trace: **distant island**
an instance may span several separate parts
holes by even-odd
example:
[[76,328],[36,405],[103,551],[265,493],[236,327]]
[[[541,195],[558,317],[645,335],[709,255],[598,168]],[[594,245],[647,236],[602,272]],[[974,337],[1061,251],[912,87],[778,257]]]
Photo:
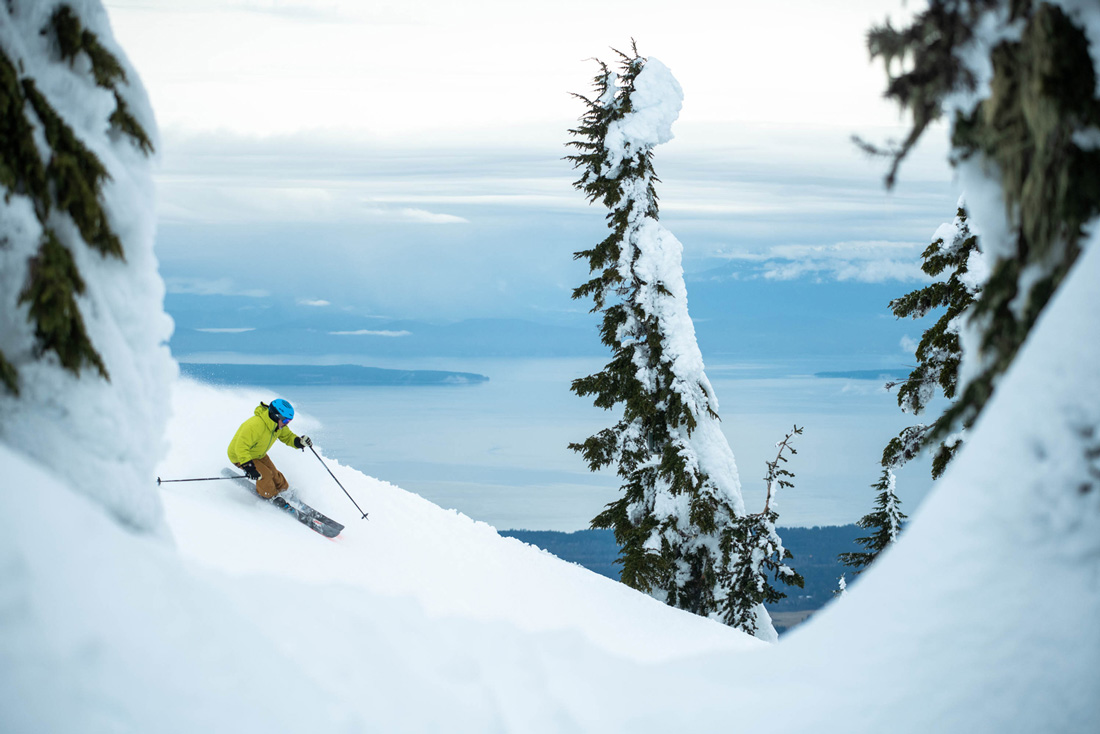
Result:
[[480,384],[489,381],[488,376],[473,373],[426,370],[403,370],[368,367],[357,365],[279,365],[180,363],[182,375],[207,383],[230,385],[359,386],[452,386]]

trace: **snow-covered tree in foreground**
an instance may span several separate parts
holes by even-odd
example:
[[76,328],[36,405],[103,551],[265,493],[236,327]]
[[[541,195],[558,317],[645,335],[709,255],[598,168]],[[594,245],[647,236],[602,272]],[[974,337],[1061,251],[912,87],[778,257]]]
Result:
[[952,119],[952,157],[965,190],[970,211],[981,226],[983,251],[989,262],[990,274],[959,336],[965,356],[959,376],[960,395],[928,435],[927,441],[943,440],[954,427],[972,425],[1056,289],[1079,255],[1085,226],[1100,213],[1100,103],[1097,88],[1097,9],[1095,3],[992,0],[932,0],[907,28],[895,29],[888,23],[872,30],[868,37],[871,55],[883,59],[890,79],[886,94],[912,113],[914,125],[906,140],[893,151],[894,165],[886,181],[891,183],[902,160],[932,121],[945,113]]
[[[594,100],[578,95],[588,106],[570,144],[579,151],[568,157],[583,174],[574,185],[590,199],[607,205],[610,234],[592,249],[576,253],[575,258],[587,259],[593,278],[573,291],[574,298],[592,297],[595,311],[603,311],[601,337],[614,356],[600,373],[575,380],[571,388],[580,396],[593,396],[595,405],[607,409],[622,405],[622,419],[572,448],[582,454],[592,470],[614,465],[623,481],[623,495],[593,520],[593,527],[613,529],[620,545],[623,582],[675,606],[704,616],[717,613],[727,593],[720,581],[736,574],[723,567],[720,539],[745,513],[734,456],[720,428],[715,395],[706,375],[688,309],[681,262],[682,244],[659,222],[652,149],[672,138],[671,127],[682,106],[682,90],[666,66],[656,59],[639,57],[635,51],[632,57],[622,53],[620,74],[601,63]],[[758,637],[774,637],[775,633],[763,605],[756,604],[753,613]],[[726,554],[734,564],[743,562],[741,549]]]
[[168,390],[175,368],[164,344],[172,327],[162,308],[163,288],[152,252],[155,214],[148,160],[153,151],[154,118],[135,73],[113,41],[105,11],[97,4],[13,0],[0,5],[0,274],[0,439],[48,465],[131,527],[150,529],[160,526],[160,503],[153,489],[154,466],[164,449],[162,439]]

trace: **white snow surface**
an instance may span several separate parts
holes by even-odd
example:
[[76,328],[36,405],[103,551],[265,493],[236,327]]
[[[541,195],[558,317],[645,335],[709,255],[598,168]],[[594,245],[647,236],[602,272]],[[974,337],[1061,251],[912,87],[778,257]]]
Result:
[[[349,526],[335,542],[318,536],[229,482],[164,485],[163,499],[176,547],[123,529],[58,475],[2,445],[4,506],[19,508],[0,519],[0,730],[7,732],[341,731],[562,732],[772,731],[777,732],[1085,732],[1100,728],[1100,628],[1100,371],[1099,247],[1089,247],[1038,325],[972,432],[972,438],[902,536],[840,599],[778,644],[769,646],[708,620],[676,610],[519,542],[500,538],[491,528],[329,460],[331,468],[372,517],[361,521],[314,456],[277,446],[272,456],[305,499]],[[227,437],[263,393],[227,392],[183,381],[176,384],[170,454],[158,469],[164,477],[216,475]],[[323,440],[324,432],[302,404],[299,429]],[[835,701],[847,701],[845,717],[835,717]]]
[[[112,91],[95,85],[86,56],[80,54],[72,68],[58,58],[48,36],[39,34],[60,2],[21,2],[0,5],[0,44],[110,173],[101,200],[111,224],[122,243],[126,261],[96,254],[83,241],[71,217],[55,208],[47,221],[70,252],[86,284],[86,293],[76,299],[89,336],[111,376],[108,384],[89,366],[78,377],[62,369],[52,352],[40,360],[35,353],[34,327],[28,320],[28,305],[17,303],[27,281],[28,260],[37,253],[43,231],[28,196],[13,194],[9,202],[0,197],[3,243],[0,247],[0,348],[21,374],[21,396],[15,399],[0,388],[0,440],[48,466],[69,480],[69,486],[108,507],[119,519],[136,528],[163,530],[159,496],[149,489],[149,480],[166,447],[161,438],[167,421],[166,406],[176,367],[165,344],[172,331],[171,319],[163,312],[164,288],[153,252],[155,205],[149,159],[126,137],[112,138],[107,121],[116,104]],[[96,2],[73,3],[83,23],[120,62],[130,83],[120,86],[130,109],[156,145],[156,127],[147,97],[124,53],[114,44],[105,10]],[[46,153],[44,132],[38,131],[41,155]]]

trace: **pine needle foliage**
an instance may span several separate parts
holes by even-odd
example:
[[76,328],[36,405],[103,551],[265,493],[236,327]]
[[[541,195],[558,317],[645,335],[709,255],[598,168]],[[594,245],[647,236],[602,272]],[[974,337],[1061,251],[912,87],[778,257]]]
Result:
[[147,155],[153,152],[153,144],[145,131],[132,114],[121,94],[119,85],[128,83],[125,71],[118,59],[103,46],[96,35],[85,28],[70,5],[62,5],[51,15],[50,24],[61,58],[73,67],[77,58],[82,54],[86,55],[90,62],[93,77],[97,85],[114,93],[116,108],[109,118],[112,129],[115,133],[127,135]]
[[[918,363],[904,381],[886,383],[887,390],[899,386],[897,401],[903,412],[921,415],[938,389],[948,401],[955,398],[962,352],[958,336],[963,317],[975,302],[980,287],[967,277],[972,255],[980,252],[978,236],[971,232],[965,207],[959,204],[954,222],[955,232],[949,243],[942,236],[933,241],[922,254],[922,270],[931,277],[939,278],[948,272],[946,277],[891,301],[889,307],[897,318],[922,319],[935,309],[944,309],[940,318],[924,332],[916,351]],[[934,433],[933,427],[922,425],[906,428],[888,444],[883,454],[882,465],[897,468],[921,452],[928,444],[928,437]],[[961,446],[961,441],[940,442],[933,459],[932,476],[938,478]]]
[[47,230],[38,255],[31,260],[27,286],[20,296],[19,303],[30,303],[29,316],[35,325],[39,352],[51,351],[56,354],[65,369],[77,374],[84,365],[94,366],[102,377],[107,378],[108,374],[101,358],[87,336],[83,319],[76,302],[76,297],[84,292],[85,284],[73,261],[72,255],[51,230]]
[[5,201],[10,201],[13,194],[29,196],[34,203],[39,219],[43,219],[49,211],[50,199],[45,166],[40,157],[33,136],[33,127],[24,113],[25,99],[19,73],[8,55],[0,47],[0,184],[4,190]]
[[125,72],[117,58],[103,47],[96,36],[85,28],[71,6],[61,5],[52,15],[50,21],[59,49],[61,57],[72,66],[80,53],[86,53],[91,62],[93,76],[97,85],[114,90],[117,83],[126,81]]
[[762,512],[741,517],[723,533],[720,547],[723,555],[722,569],[727,569],[721,581],[727,593],[721,604],[721,617],[726,624],[751,634],[757,633],[757,621],[755,611],[758,605],[778,602],[787,596],[773,582],[779,582],[791,586],[804,587],[804,578],[785,563],[794,555],[784,547],[776,529],[778,514],[772,504],[779,489],[792,489],[794,475],[786,466],[789,460],[784,453],[798,454],[791,441],[803,433],[803,428],[796,426],[777,444],[777,453],[774,460],[767,462],[765,507]]
[[[940,119],[943,99],[954,91],[974,88],[976,81],[972,72],[958,61],[957,50],[973,39],[974,27],[980,14],[999,0],[930,0],[927,9],[916,17],[910,26],[896,30],[888,20],[883,25],[874,27],[867,33],[867,46],[872,59],[881,59],[888,75],[888,85],[884,96],[894,100],[912,115],[912,127],[903,141],[890,143],[884,148],[855,137],[855,142],[868,153],[890,157],[891,165],[886,177],[887,188],[894,186],[901,163],[918,141],[930,124]],[[900,66],[909,69],[899,74],[892,73],[892,69]]]
[[70,215],[85,243],[103,255],[124,259],[121,241],[111,228],[98,196],[102,186],[111,179],[106,169],[95,154],[88,150],[38,90],[32,80],[26,79],[23,83],[24,92],[43,127],[51,153],[45,172],[51,185],[52,204]]
[[1100,49],[1090,47],[1088,35],[1059,5],[1039,0],[930,0],[927,10],[916,15],[908,27],[897,31],[888,23],[872,30],[867,38],[871,56],[883,60],[889,80],[886,94],[913,115],[913,126],[905,142],[885,152],[894,159],[886,184],[892,184],[900,163],[930,122],[938,117],[951,93],[976,93],[975,78],[963,62],[962,47],[974,39],[979,24],[1015,28],[992,48],[989,59],[992,75],[987,94],[971,110],[955,114],[952,155],[957,162],[974,160],[1000,179],[1012,240],[994,244],[992,272],[972,310],[971,324],[980,336],[979,371],[928,434],[930,441],[941,440],[956,426],[973,424],[1049,300],[1079,255],[1084,224],[1100,213],[1100,152],[1081,137],[1100,126],[1100,108],[1093,60]]
[[[611,125],[632,112],[631,95],[646,62],[633,46],[631,55],[618,52],[618,72],[600,60],[592,97],[574,94],[586,107],[567,145],[575,151],[566,157],[582,175],[573,185],[591,202],[606,205],[609,235],[594,247],[575,253],[573,258],[587,260],[592,277],[573,291],[574,299],[592,298],[594,312],[602,312],[601,339],[613,355],[601,372],[572,381],[572,391],[604,409],[622,408],[622,418],[613,426],[569,447],[581,455],[593,471],[614,465],[622,482],[622,496],[592,520],[593,528],[611,528],[621,549],[622,582],[701,616],[718,611],[720,566],[715,548],[720,530],[734,521],[735,509],[716,492],[711,480],[693,459],[688,442],[701,414],[717,418],[702,384],[685,387],[673,371],[672,360],[665,354],[666,324],[643,308],[639,294],[647,287],[664,296],[671,295],[663,283],[646,283],[634,268],[641,251],[629,239],[641,220],[657,220],[659,208],[651,148],[628,151],[619,164],[610,165],[607,137]],[[687,508],[678,518],[656,513],[654,496],[659,492]],[[685,400],[685,391],[698,391],[701,400]]]
[[2,351],[0,351],[0,383],[13,394],[18,394],[19,386],[18,373],[14,366],[7,360]]
[[891,468],[884,466],[879,480],[871,487],[877,491],[875,509],[860,519],[857,524],[865,530],[875,530],[870,536],[858,538],[857,542],[865,547],[863,551],[838,554],[838,558],[842,564],[855,568],[857,574],[874,561],[878,555],[897,539],[907,517],[900,509],[900,501],[895,492],[895,478]]
[[[88,149],[36,85],[34,79],[24,75],[5,49],[0,48],[0,181],[7,203],[15,196],[29,198],[43,232],[37,253],[28,261],[27,278],[17,303],[28,305],[28,319],[34,326],[36,358],[53,353],[63,368],[77,375],[84,367],[92,367],[105,379],[109,379],[104,363],[89,337],[76,299],[86,288],[69,247],[82,243],[104,257],[125,259],[121,240],[114,231],[102,203],[102,189],[111,177],[100,159]],[[42,33],[55,41],[59,59],[73,67],[78,54],[87,54],[94,84],[113,92],[117,107],[107,122],[114,133],[129,136],[146,156],[153,150],[151,141],[122,98],[120,85],[127,83],[122,63],[100,43],[95,34],[84,28],[75,9],[64,4],[54,12]],[[8,357],[0,352],[0,382],[13,394],[19,393],[18,370]],[[55,216],[67,215],[81,235],[78,241],[64,244],[56,232]],[[48,150],[44,161],[35,139],[35,129],[41,130]]]
[[109,118],[109,122],[115,134],[127,135],[134,141],[146,156],[154,153],[154,146],[144,129],[133,115],[128,105],[116,88],[113,93],[116,101],[116,108]]

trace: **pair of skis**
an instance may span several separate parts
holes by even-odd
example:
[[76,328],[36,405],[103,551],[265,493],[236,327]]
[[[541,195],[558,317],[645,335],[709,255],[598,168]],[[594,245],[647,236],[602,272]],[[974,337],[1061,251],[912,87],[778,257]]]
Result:
[[288,500],[278,496],[271,499],[271,503],[290,514],[302,524],[328,538],[335,538],[345,526],[328,517],[311,507],[300,501]]
[[[267,501],[286,512],[307,527],[328,538],[334,538],[343,530],[344,526],[301,501],[277,495]],[[237,483],[246,488],[255,496],[259,497],[252,482],[246,478],[228,469],[224,469],[222,473],[225,477],[235,479]]]

